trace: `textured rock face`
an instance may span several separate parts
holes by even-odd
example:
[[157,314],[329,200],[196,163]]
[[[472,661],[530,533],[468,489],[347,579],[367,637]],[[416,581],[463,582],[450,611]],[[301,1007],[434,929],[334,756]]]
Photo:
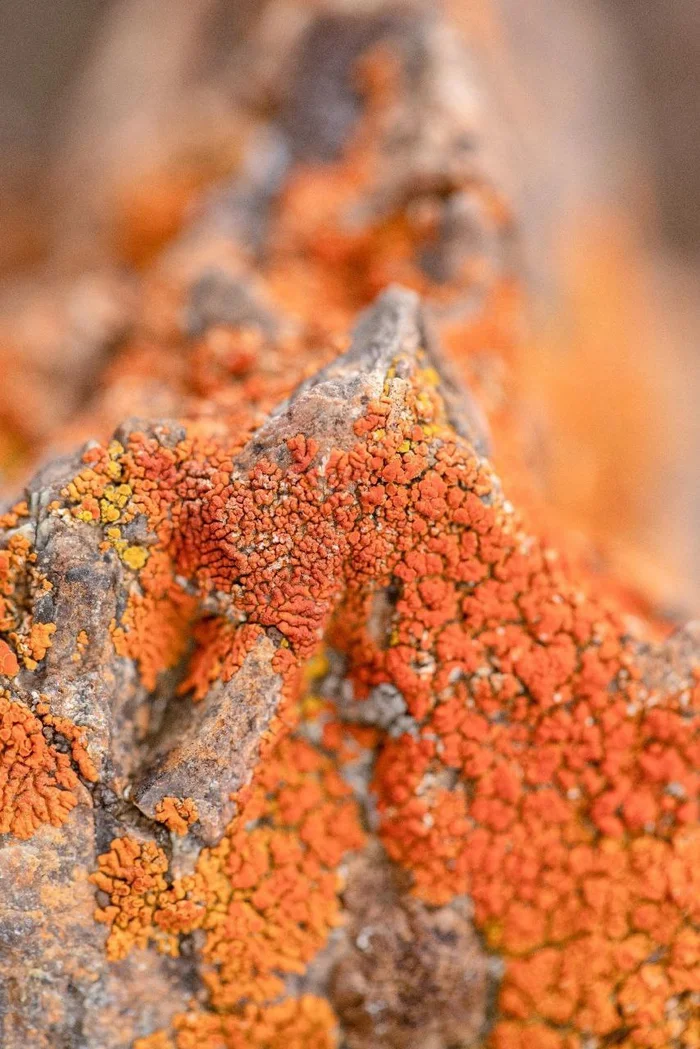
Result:
[[495,985],[498,968],[483,950],[473,926],[471,909],[464,900],[431,909],[407,892],[408,885],[396,885],[397,874],[377,850],[367,849],[349,868],[343,900],[349,921],[347,929],[349,944],[332,971],[329,991],[349,1046],[422,1047],[479,1043],[484,1034],[489,995]]
[[3,518],[0,557],[0,944],[2,1046],[79,1049],[277,1049],[384,1046],[399,1049],[602,1049],[607,1046],[692,1048],[700,1037],[700,855],[697,631],[691,626],[666,642],[640,596],[593,571],[579,545],[569,556],[535,507],[523,460],[518,295],[506,248],[514,220],[484,167],[474,96],[446,29],[421,16],[320,19],[301,46],[301,73],[318,47],[333,89],[320,94],[302,81],[267,134],[274,146],[211,203],[144,276],[125,339],[89,409],[58,441],[94,435],[80,453],[51,462]]

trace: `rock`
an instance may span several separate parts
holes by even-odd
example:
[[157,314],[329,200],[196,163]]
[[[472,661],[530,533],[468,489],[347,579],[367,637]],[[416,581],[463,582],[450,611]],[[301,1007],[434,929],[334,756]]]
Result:
[[[508,249],[514,219],[494,186],[473,78],[441,21],[413,13],[302,19],[297,85],[263,130],[270,149],[257,169],[250,155],[228,191],[214,196],[141,278],[139,302],[101,388],[57,443],[94,435],[81,450],[45,465],[0,522],[0,875],[0,1000],[3,1046],[78,1049],[420,1048],[691,1044],[697,1033],[700,861],[697,629],[691,627],[662,643],[638,596],[589,568],[592,558],[557,550],[533,497],[523,450],[518,302]],[[317,48],[330,90],[308,81]],[[491,447],[504,465],[503,483],[490,460]]]
[[406,1049],[433,1049],[477,1044],[484,1032],[495,967],[474,933],[471,909],[467,901],[459,900],[445,907],[428,908],[398,884],[390,863],[375,850],[351,862],[344,898],[349,948],[334,968],[328,990],[350,1047],[385,1046]]

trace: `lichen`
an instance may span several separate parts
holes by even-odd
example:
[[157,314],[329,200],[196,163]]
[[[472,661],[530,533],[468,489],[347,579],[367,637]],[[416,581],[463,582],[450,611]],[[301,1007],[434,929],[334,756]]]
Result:
[[185,835],[198,818],[197,804],[190,798],[179,799],[175,797],[166,796],[157,805],[155,811],[155,819],[165,824],[170,831],[180,836]]
[[19,530],[13,530],[20,519],[17,514],[6,515],[9,530],[4,548],[0,550],[0,632],[5,636],[1,639],[4,646],[0,651],[7,676],[13,677],[22,666],[29,670],[36,670],[52,644],[52,636],[55,631],[55,624],[50,622],[35,622],[30,610],[36,597],[51,590],[51,583],[36,566],[37,556],[28,537]]
[[[505,498],[491,469],[448,425],[438,394],[417,372],[402,418],[391,418],[391,395],[369,406],[351,451],[334,450],[318,468],[313,445],[301,438],[288,442],[289,468],[259,462],[245,479],[230,477],[220,448],[187,442],[180,456],[184,497],[172,541],[173,557],[197,566],[200,583],[231,593],[231,606],[251,624],[278,629],[298,662],[308,659],[334,613],[330,642],[347,655],[357,696],[384,682],[399,690],[418,731],[380,741],[375,779],[383,842],[392,858],[411,872],[418,896],[436,905],[468,892],[488,945],[507,961],[492,1044],[500,1049],[524,1045],[534,1037],[558,1049],[627,1031],[621,1044],[660,1046],[685,1029],[700,970],[693,951],[698,891],[697,774],[698,746],[689,693],[665,698],[645,693],[624,617],[612,602],[598,596],[549,545],[530,534]],[[203,852],[194,883],[157,911],[153,921],[169,932],[191,928],[190,907],[195,903],[195,925],[208,931],[202,959],[213,968],[206,978],[215,1008],[231,1009],[243,998],[268,1001],[283,990],[275,971],[300,972],[320,947],[338,914],[332,869],[345,848],[358,844],[354,832],[346,839],[334,808],[324,817],[317,753],[295,741],[282,740],[278,753],[285,769],[312,766],[316,774],[301,784],[269,757],[260,762],[253,789],[219,847]],[[366,626],[373,593],[391,587],[396,595],[387,640],[372,638]],[[274,796],[278,826],[244,827],[259,819],[265,797]],[[129,454],[140,463],[143,446],[135,439]],[[187,475],[210,478],[206,486],[188,481]],[[183,925],[177,907],[188,904]]]
[[139,586],[131,591],[126,609],[118,625],[114,624],[112,635],[115,648],[118,653],[137,661],[144,685],[151,690],[156,686],[158,674],[175,666],[183,655],[187,646],[190,627],[197,603],[175,580],[171,563],[163,553],[159,551],[152,554],[139,573]]
[[239,1016],[217,1015],[206,1013],[186,1013],[176,1019],[176,1049],[311,1049],[335,1049],[335,1016],[326,1000],[312,995],[305,995],[298,999],[290,999],[264,1006],[252,1004],[246,1005]]
[[[43,700],[36,704],[34,712],[5,692],[0,695],[0,834],[10,833],[20,839],[30,838],[43,823],[60,828],[77,804],[80,777],[89,782],[97,781],[97,773],[86,749],[85,732],[66,719],[50,714],[48,704]],[[57,749],[59,741],[69,750]]]
[[153,924],[153,916],[158,905],[159,894],[168,887],[164,875],[168,868],[168,860],[163,851],[154,842],[136,840],[130,836],[112,840],[109,851],[98,857],[98,870],[90,876],[99,891],[108,896],[108,904],[95,910],[95,918],[109,927],[106,949],[109,960],[116,961],[124,958],[132,947],[145,947],[151,939],[157,939],[159,947],[166,952],[175,948],[171,946],[171,938],[159,935]]
[[[203,702],[234,678],[261,639],[273,645],[282,694],[272,723],[262,732],[253,779],[234,795],[235,814],[218,843],[200,850],[192,873],[175,878],[169,867],[164,828],[115,838],[92,876],[111,961],[150,945],[173,957],[192,933],[208,1002],[175,1015],[171,1029],[137,1041],[137,1049],[276,1049],[336,1044],[336,1019],[328,1000],[295,989],[342,920],[342,858],[364,844],[366,831],[346,766],[355,743],[368,749],[374,832],[415,896],[430,908],[469,897],[478,933],[504,969],[484,1042],[493,1049],[689,1049],[700,1044],[700,856],[698,707],[700,683],[668,693],[645,683],[642,646],[654,628],[630,621],[628,594],[589,571],[533,514],[514,510],[530,491],[510,387],[517,380],[517,286],[505,271],[494,275],[474,310],[457,310],[438,321],[445,342],[488,406],[505,479],[456,428],[426,346],[400,352],[346,441],[332,440],[316,417],[271,448],[253,438],[274,407],[341,350],[353,316],[391,281],[399,280],[448,308],[478,281],[467,263],[445,282],[430,281],[419,261],[438,236],[441,200],[453,187],[440,182],[436,192],[395,193],[389,206],[350,224],[381,183],[382,133],[397,92],[395,63],[375,57],[363,66],[368,111],[355,139],[338,163],[294,168],[277,202],[261,279],[271,304],[295,320],[283,334],[271,336],[263,324],[216,325],[186,340],[172,317],[181,313],[181,289],[156,281],[147,291],[146,330],[122,350],[107,385],[119,405],[121,385],[155,375],[182,410],[182,421],[129,432],[86,449],[80,469],[45,512],[77,529],[97,528],[102,551],[116,561],[126,588],[110,632],[116,654],[135,663],[144,691],[155,691],[166,672],[177,679],[178,703]],[[26,838],[43,822],[62,823],[76,802],[79,777],[94,778],[81,729],[6,696],[0,700],[0,828]],[[52,643],[53,625],[32,620],[30,596],[47,591],[18,509],[2,521],[9,534],[0,559],[0,669],[8,678],[38,667]],[[357,728],[318,718],[324,704],[302,688],[323,663],[321,644],[344,662],[344,685],[358,706],[384,688],[400,700],[401,718]],[[155,809],[156,821],[181,834],[197,817],[192,799],[167,795]],[[468,190],[502,232],[510,212],[493,188],[475,179]],[[475,365],[489,346],[492,372],[481,382]],[[71,758],[46,740],[45,729],[70,742]],[[88,652],[91,639],[79,632],[76,656]]]
[[281,737],[266,761],[260,764],[252,784],[237,797],[238,812],[219,845],[202,851],[194,873],[167,884],[168,859],[155,842],[123,838],[114,840],[108,852],[99,857],[99,869],[91,877],[97,888],[109,896],[109,904],[96,910],[95,918],[110,928],[106,949],[111,960],[120,960],[133,948],[153,943],[164,953],[177,953],[178,936],[200,929],[206,934],[201,953],[212,1006],[221,1014],[185,1014],[175,1019],[178,1049],[196,1045],[278,1046],[285,1030],[303,1046],[305,1036],[319,1036],[318,1045],[332,1045],[333,1014],[327,1002],[307,996],[276,1001],[285,991],[283,976],[302,973],[340,919],[340,879],[336,870],[345,852],[360,847],[364,840],[351,790],[330,762],[303,740]]

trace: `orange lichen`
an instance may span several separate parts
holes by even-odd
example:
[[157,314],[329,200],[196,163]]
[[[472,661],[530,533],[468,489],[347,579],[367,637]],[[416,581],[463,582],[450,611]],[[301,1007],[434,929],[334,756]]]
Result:
[[[90,782],[96,781],[97,773],[85,747],[85,733],[66,718],[51,716],[48,705],[40,701],[34,714],[24,705],[11,699],[6,692],[0,696],[0,833],[11,833],[21,839],[27,839],[44,823],[61,826],[78,803],[79,775]],[[70,745],[70,754],[63,752],[50,742],[55,733]],[[72,763],[78,766],[78,776]]]
[[[302,740],[283,738],[256,772],[252,786],[239,798],[239,812],[219,845],[202,853],[197,869],[195,895],[205,906],[203,959],[212,970],[205,976],[214,1006],[228,1010],[246,998],[259,1003],[276,998],[284,989],[280,974],[301,973],[323,944],[331,928],[339,921],[339,880],[335,870],[346,850],[360,847],[363,840],[351,791],[330,762]],[[168,905],[156,921],[168,918]]]
[[[258,327],[217,327],[187,344],[173,365],[179,289],[149,288],[164,345],[134,344],[124,353],[122,381],[157,374],[189,416],[185,432],[132,433],[123,443],[92,447],[62,496],[74,519],[95,525],[131,573],[128,603],[112,633],[118,652],[137,661],[145,687],[154,688],[160,673],[190,659],[181,689],[202,700],[216,681],[230,679],[263,631],[274,635],[287,705],[264,742],[252,785],[239,794],[237,814],[218,845],[202,851],[195,872],[168,885],[166,855],[153,843],[116,838],[93,880],[111,899],[96,915],[109,926],[108,951],[114,959],[150,941],[174,953],[180,935],[199,930],[204,977],[215,1013],[184,1013],[175,1022],[177,1049],[332,1044],[333,1014],[317,999],[284,999],[284,976],[302,974],[340,918],[337,867],[344,852],[363,842],[353,798],[335,763],[343,764],[337,726],[326,726],[322,750],[295,736],[297,676],[323,638],[347,658],[349,684],[360,701],[378,685],[390,685],[403,697],[412,731],[397,736],[376,727],[367,737],[376,758],[373,784],[385,850],[411,875],[415,892],[430,905],[469,894],[484,942],[506,962],[488,1043],[495,1049],[579,1049],[596,1044],[638,1049],[698,1045],[700,886],[698,687],[668,696],[646,688],[624,605],[516,515],[490,465],[449,425],[433,372],[420,357],[409,382],[388,373],[384,391],[356,425],[354,446],[323,450],[309,434],[295,434],[274,460],[259,457],[251,470],[236,469],[235,458],[270,408],[339,347],[336,332],[389,281],[398,279],[445,303],[478,282],[482,260],[473,260],[440,289],[420,270],[419,255],[436,237],[441,194],[423,194],[351,228],[344,219],[373,184],[381,158],[370,142],[393,102],[392,77],[374,65],[368,120],[343,161],[294,171],[278,204],[264,273],[271,298],[299,322],[301,333],[274,341]],[[507,275],[496,274],[470,318],[441,325],[448,345],[490,408],[500,456],[522,492],[529,488],[516,464],[523,442],[507,402],[519,292]],[[26,664],[33,625],[16,626],[15,588],[31,555],[15,537],[0,555],[1,628]],[[469,189],[497,230],[508,226],[508,211],[490,187],[476,184]],[[380,631],[371,617],[378,596],[388,608]],[[126,538],[139,522],[150,540],[147,547]],[[12,652],[2,650],[3,666],[13,671]]]
[[[339,880],[334,871],[345,851],[359,847],[363,840],[350,790],[329,762],[304,741],[283,738],[265,763],[260,764],[252,785],[238,796],[239,811],[219,845],[202,852],[195,874],[176,881],[166,892],[160,884],[147,921],[170,935],[202,927],[207,933],[202,953],[209,970],[206,977],[214,1005],[229,1010],[248,998],[261,1003],[274,998],[285,989],[279,974],[302,972],[339,918]],[[99,921],[111,921],[118,916],[99,912]]]
[[78,663],[82,660],[88,647],[89,639],[85,630],[80,630],[77,635],[76,639],[75,650],[71,657],[72,662]]
[[155,807],[155,819],[159,822],[164,823],[170,831],[180,836],[184,836],[199,817],[196,804],[191,798],[180,799],[166,795]]
[[151,939],[156,940],[161,950],[172,950],[169,937],[153,926],[153,919],[159,896],[167,887],[164,875],[168,868],[167,857],[153,841],[138,841],[129,836],[112,840],[109,851],[98,857],[99,870],[91,875],[91,881],[110,898],[107,905],[96,910],[95,919],[109,926],[106,949],[108,957],[114,961],[124,958],[132,947],[145,947]]
[[[27,644],[35,665],[43,659],[52,644],[52,637],[56,630],[56,623],[41,623],[33,622],[31,627]],[[27,658],[25,658],[25,665],[29,665]]]
[[235,624],[221,617],[207,617],[196,624],[193,633],[196,646],[188,666],[188,671],[179,688],[180,694],[191,693],[194,702],[201,700],[215,681],[228,682],[242,665],[246,655],[260,636],[264,633],[261,627],[253,624]]
[[4,529],[13,529],[18,526],[20,519],[28,517],[29,513],[27,503],[23,500],[14,505],[10,510],[0,515],[0,528]]
[[[10,531],[4,549],[0,550],[0,632],[6,636],[1,641],[0,656],[7,675],[12,676],[18,672],[21,663],[26,669],[35,670],[51,646],[56,624],[34,622],[30,611],[32,600],[51,589],[51,584],[36,567],[36,555],[28,538],[19,531]],[[6,515],[9,528],[13,528],[22,515],[14,513]]]
[[173,1049],[173,1043],[165,1032],[159,1031],[145,1037],[136,1039],[133,1044],[133,1049]]
[[[383,743],[374,780],[388,854],[413,871],[417,892],[429,902],[440,903],[469,892],[489,945],[510,960],[500,998],[504,1020],[492,1034],[495,1047],[543,1044],[578,1046],[585,1035],[609,1036],[627,1026],[631,1045],[665,1045],[678,1029],[672,1006],[697,993],[700,968],[692,957],[679,966],[672,944],[692,932],[697,916],[697,763],[700,751],[688,694],[660,701],[644,691],[622,618],[602,600],[589,596],[559,556],[526,533],[483,466],[460,442],[446,435],[429,446],[421,477],[408,479],[384,441],[354,451],[355,464],[366,463],[364,475],[353,474],[361,504],[364,491],[382,542],[368,533],[365,549],[381,551],[370,574],[380,581],[389,566],[399,589],[387,648],[367,635],[365,606],[358,604],[355,628],[347,615],[338,616],[333,642],[348,651],[357,689],[386,681],[398,687],[421,730]],[[534,1021],[567,1028],[532,1043]],[[643,996],[638,965],[656,953]],[[350,564],[350,588],[366,577]],[[446,772],[458,773],[454,787],[443,787]],[[515,986],[528,973],[526,994]],[[537,984],[537,975],[547,971],[546,984]]]
[[139,576],[140,588],[131,592],[127,606],[120,623],[113,631],[113,640],[118,653],[137,661],[144,684],[151,689],[155,687],[158,674],[176,665],[185,652],[188,639],[188,629],[196,608],[196,599],[175,582],[171,565],[165,553],[157,552],[152,554]]
[[34,711],[46,729],[59,735],[70,744],[71,756],[74,763],[78,768],[80,776],[85,780],[92,783],[97,782],[98,774],[87,748],[87,734],[85,729],[74,724],[70,719],[51,714],[49,705],[45,696],[41,696]]
[[[154,941],[161,951],[177,953],[177,936],[200,928],[206,933],[202,953],[212,1005],[230,1015],[186,1014],[175,1020],[178,1049],[199,1045],[220,1044],[225,1047],[278,1046],[285,1031],[302,1044],[332,1045],[333,1015],[327,1003],[311,997],[273,1002],[284,990],[283,975],[302,973],[340,919],[340,880],[335,871],[345,851],[360,847],[363,837],[351,791],[328,759],[300,739],[282,738],[258,769],[252,784],[237,796],[238,812],[219,845],[202,851],[195,873],[166,886],[167,857],[154,843],[125,838],[113,840],[109,852],[99,857],[99,870],[91,876],[95,885],[109,896],[109,904],[94,912],[97,920],[111,927],[106,947],[111,960],[123,958],[130,949]],[[302,1039],[314,1036],[318,1041],[309,1044]]]
[[19,665],[15,654],[9,646],[4,640],[0,639],[0,674],[10,677],[15,676],[19,670]]
[[[309,441],[291,441],[289,469],[259,462],[245,479],[230,477],[216,443],[185,442],[180,456],[182,505],[169,508],[175,562],[197,565],[199,584],[231,593],[231,608],[251,625],[279,629],[295,662],[308,658],[336,609],[330,640],[347,654],[357,695],[385,681],[399,689],[418,730],[412,735],[380,739],[375,780],[383,839],[391,857],[412,871],[417,892],[431,904],[469,893],[488,944],[508,961],[492,1043],[501,1049],[524,1045],[537,1029],[542,1044],[577,1047],[587,1035],[607,1037],[629,1029],[629,1046],[665,1045],[698,985],[700,962],[679,945],[692,941],[698,893],[697,767],[700,757],[687,694],[662,700],[645,694],[624,619],[611,603],[592,595],[554,550],[527,533],[486,464],[446,424],[437,390],[418,372],[401,421],[389,422],[390,394],[369,407],[351,452],[332,451],[320,473]],[[253,788],[220,845],[202,854],[195,879],[168,890],[150,920],[170,934],[201,926],[207,933],[202,953],[212,1002],[217,1009],[236,1008],[242,997],[267,1001],[283,990],[277,972],[302,972],[337,918],[334,863],[359,840],[333,807],[325,818],[317,752],[299,741],[284,740],[260,763]],[[397,593],[386,638],[376,639],[366,630],[372,594],[391,586]],[[156,474],[149,500],[162,506]],[[134,442],[129,455],[141,462],[142,448]],[[331,792],[348,790],[339,777]]]
[[288,999],[266,1006],[247,1004],[239,1015],[234,1016],[205,1013],[186,1013],[176,1018],[176,1049],[334,1049],[337,1043],[334,1032],[336,1018],[326,1000],[310,995],[305,995],[298,999]]

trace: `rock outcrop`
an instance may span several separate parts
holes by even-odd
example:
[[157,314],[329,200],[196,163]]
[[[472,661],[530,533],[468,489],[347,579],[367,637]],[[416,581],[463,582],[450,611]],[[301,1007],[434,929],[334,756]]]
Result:
[[[5,1049],[303,1049],[469,1049],[691,1048],[700,1040],[699,646],[693,626],[670,638],[638,594],[610,579],[537,508],[523,452],[530,445],[519,404],[519,290],[510,247],[515,223],[487,160],[473,88],[446,27],[422,15],[321,17],[301,44],[298,83],[267,133],[268,145],[225,191],[216,193],[142,278],[108,373],[81,416],[55,436],[58,445],[94,438],[43,468],[0,522],[0,1019]],[[308,76],[319,54],[323,77]]]

